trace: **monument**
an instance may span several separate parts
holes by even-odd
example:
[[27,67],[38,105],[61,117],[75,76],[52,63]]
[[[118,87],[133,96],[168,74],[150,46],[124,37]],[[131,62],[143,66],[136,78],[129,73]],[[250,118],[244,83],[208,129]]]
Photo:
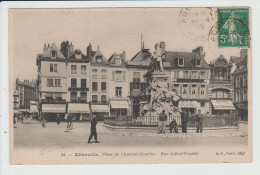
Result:
[[154,116],[152,117],[158,116],[164,109],[168,116],[179,116],[181,110],[178,106],[178,102],[180,98],[180,97],[176,92],[175,90],[170,88],[169,86],[168,79],[169,78],[166,74],[164,70],[163,61],[165,58],[165,42],[161,42],[155,45],[155,51],[152,57],[151,58],[149,67],[146,74],[145,75],[146,82],[148,85],[144,92],[143,91],[141,106],[141,116],[149,117],[150,116]]

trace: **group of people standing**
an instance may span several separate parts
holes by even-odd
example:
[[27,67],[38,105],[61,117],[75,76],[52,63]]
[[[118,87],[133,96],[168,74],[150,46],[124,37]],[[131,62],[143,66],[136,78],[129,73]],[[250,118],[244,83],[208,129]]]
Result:
[[[194,118],[196,122],[196,133],[202,133],[203,129],[203,117],[204,119],[202,112],[201,114],[201,110],[198,110],[198,113],[194,115],[192,115],[187,111],[184,108],[181,113],[181,119],[182,133],[188,133],[187,130],[187,125],[190,119],[190,118]],[[162,112],[159,116],[159,120],[158,133],[165,133],[165,129],[167,124],[167,119],[168,117],[164,110],[162,110]],[[169,125],[170,133],[175,132],[173,133],[178,133],[178,125],[175,119],[173,119],[170,123]]]

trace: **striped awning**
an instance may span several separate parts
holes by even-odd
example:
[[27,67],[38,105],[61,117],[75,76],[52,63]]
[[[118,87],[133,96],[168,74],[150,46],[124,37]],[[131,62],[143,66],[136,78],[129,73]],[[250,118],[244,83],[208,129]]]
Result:
[[93,112],[109,112],[109,108],[108,105],[91,105],[92,111]]
[[211,100],[213,106],[215,110],[235,110],[235,108],[231,100]]
[[111,108],[116,109],[128,109],[129,107],[128,102],[126,101],[110,101],[111,107]]
[[68,103],[68,113],[90,113],[89,103],[88,105],[88,103]]

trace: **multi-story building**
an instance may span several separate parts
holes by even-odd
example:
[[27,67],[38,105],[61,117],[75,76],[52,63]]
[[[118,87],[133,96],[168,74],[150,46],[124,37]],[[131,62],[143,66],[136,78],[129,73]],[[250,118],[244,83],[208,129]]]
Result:
[[19,111],[19,91],[17,90],[13,90],[13,109],[14,113],[18,113]]
[[109,83],[110,81],[109,88],[109,93],[108,91],[109,97],[109,102],[110,116],[124,116],[131,115],[131,112],[129,106],[130,106],[130,102],[128,97],[129,91],[129,86],[128,79],[129,76],[127,72],[126,61],[126,55],[125,51],[121,54],[114,53],[108,60],[109,64]]
[[216,115],[217,114],[230,114],[234,112],[235,108],[232,103],[233,97],[233,84],[231,75],[232,63],[230,62],[221,55],[219,57],[209,64],[210,68],[210,79],[209,96],[212,105],[211,108],[212,114]]
[[90,66],[89,59],[80,51],[82,50],[73,50],[73,46],[72,44],[64,48],[65,53],[70,53],[72,50],[72,54],[67,54],[66,60],[67,60],[66,70],[68,71],[66,72],[67,78],[67,104],[68,106],[67,111],[68,113],[73,115],[75,120],[80,120],[89,118],[90,110],[89,101],[90,103],[90,98],[89,89],[91,80],[90,79]]
[[90,65],[91,65],[90,73],[91,77],[90,76],[91,94],[91,100],[90,98],[91,104],[91,108],[92,114],[97,116],[100,120],[104,117],[109,115],[108,99],[109,85],[109,63],[102,53],[99,48],[95,51],[92,51],[92,47],[91,43],[90,43],[87,48],[87,56],[90,61],[91,61]]
[[54,43],[47,46],[45,43],[43,50],[43,54],[38,54],[37,56],[38,76],[39,105],[40,113],[45,113],[47,118],[48,119],[52,120],[56,119],[57,114],[60,114],[61,117],[64,117],[66,110],[67,89],[67,85],[66,60],[62,53],[59,50]]
[[142,47],[141,49],[131,60],[127,61],[127,65],[128,79],[130,90],[129,92],[130,106],[131,115],[135,118],[139,116],[140,116],[140,107],[141,97],[147,85],[144,76],[147,72],[150,63],[149,59],[150,59],[152,55],[149,50]]
[[[30,82],[29,80],[19,81],[18,77],[16,80],[16,86],[15,90],[17,90],[19,94],[19,100],[18,105],[19,103],[19,109],[26,109],[24,110],[29,111],[30,106],[30,102],[31,100],[35,100],[36,96],[36,93],[35,82]],[[17,107],[17,102],[16,105]]]
[[200,46],[191,52],[181,52],[165,51],[165,47],[162,51],[164,52],[166,61],[171,63],[172,68],[171,73],[171,82],[170,86],[177,91],[177,92],[182,98],[179,102],[179,108],[188,110],[192,114],[196,113],[199,108],[203,113],[210,112],[209,87],[209,67],[204,57],[203,49],[204,48]]
[[231,57],[231,62],[237,63],[236,64],[236,68],[234,72],[232,73],[234,85],[234,97],[233,101],[235,106],[237,110],[237,114],[241,120],[248,120],[248,66],[248,58],[247,49],[241,49],[240,53],[240,57]]

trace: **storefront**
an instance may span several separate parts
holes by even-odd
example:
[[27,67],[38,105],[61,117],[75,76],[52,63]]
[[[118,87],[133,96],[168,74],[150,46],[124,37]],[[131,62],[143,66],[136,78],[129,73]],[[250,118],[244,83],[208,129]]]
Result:
[[121,100],[123,101],[110,101],[110,116],[127,116],[128,111],[129,107],[128,101],[124,100],[125,101]]
[[179,101],[179,107],[183,110],[187,110],[185,111],[192,113],[190,114],[195,114],[196,112],[197,105],[197,101],[181,101],[183,100]]
[[104,120],[104,117],[107,117],[109,114],[109,107],[108,105],[98,104],[95,104],[91,105],[92,116],[93,115],[95,115],[96,116],[98,120]]
[[42,104],[42,113],[45,114],[46,120],[52,120],[50,121],[56,120],[57,114],[59,114],[61,119],[63,119],[65,116],[66,108],[66,104]]
[[89,120],[90,118],[90,112],[89,103],[68,103],[68,112],[69,114],[73,114],[73,120]]
[[224,114],[228,115],[231,114],[235,112],[235,108],[231,100],[211,100],[211,102],[213,107],[212,112],[213,115],[226,115]]

